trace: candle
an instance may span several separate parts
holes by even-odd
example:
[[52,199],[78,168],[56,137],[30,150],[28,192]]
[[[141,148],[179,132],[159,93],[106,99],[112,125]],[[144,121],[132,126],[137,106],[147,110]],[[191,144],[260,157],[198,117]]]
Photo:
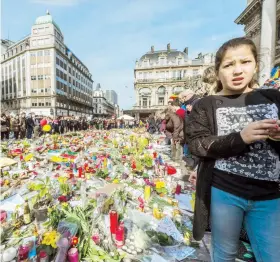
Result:
[[116,234],[116,246],[119,248],[123,246],[124,244],[124,225],[122,222],[118,228],[117,227]]
[[26,260],[28,259],[29,250],[29,246],[27,245],[23,245],[19,247],[18,254],[19,261]]
[[45,251],[41,250],[43,251],[40,251],[39,256],[39,262],[48,262],[49,260],[48,259],[48,255]]
[[116,232],[118,225],[118,213],[116,211],[112,210],[111,212],[110,210],[110,228],[111,234],[116,234]]
[[68,252],[68,261],[71,262],[78,262],[79,260],[78,249],[76,248],[71,248]]
[[179,184],[177,184],[175,194],[179,195],[181,192],[181,185]]

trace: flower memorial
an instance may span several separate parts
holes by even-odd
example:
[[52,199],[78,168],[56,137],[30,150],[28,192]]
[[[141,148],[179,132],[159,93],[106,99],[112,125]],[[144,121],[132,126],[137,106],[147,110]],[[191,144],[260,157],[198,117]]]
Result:
[[195,242],[192,238],[192,222],[195,193],[190,185],[182,180],[182,173],[179,164],[170,160],[170,148],[164,145],[164,137],[157,135],[152,136],[139,129],[132,130],[90,131],[51,136],[47,134],[38,140],[11,141],[1,144],[1,155],[15,160],[13,165],[3,165],[1,169],[1,245],[4,261],[48,261],[63,262],[89,261],[96,262],[139,261],[169,261],[200,258],[207,255],[203,244]]

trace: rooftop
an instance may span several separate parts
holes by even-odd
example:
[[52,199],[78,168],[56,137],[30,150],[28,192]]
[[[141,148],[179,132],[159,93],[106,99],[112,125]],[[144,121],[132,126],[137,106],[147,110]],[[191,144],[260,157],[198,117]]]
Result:
[[46,15],[38,17],[35,22],[35,25],[46,24],[52,23],[52,24],[56,26],[59,31],[61,32],[60,28],[59,27],[55,22],[53,18],[47,9]]

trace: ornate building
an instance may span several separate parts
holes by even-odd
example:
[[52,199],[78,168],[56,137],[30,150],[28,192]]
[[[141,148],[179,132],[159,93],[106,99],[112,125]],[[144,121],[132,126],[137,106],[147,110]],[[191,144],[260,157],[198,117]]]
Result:
[[269,78],[270,72],[274,65],[280,64],[280,0],[247,0],[247,6],[245,9],[235,21],[238,24],[245,25],[244,29],[247,37],[251,38],[257,46],[259,53],[259,67],[260,71],[259,76],[259,83],[262,84]]
[[18,113],[23,112],[34,112],[39,115],[51,115],[55,116],[62,115],[92,115],[92,86],[93,82],[91,74],[88,69],[66,45],[64,42],[64,37],[62,32],[48,11],[46,15],[38,17],[31,29],[31,34],[16,43],[4,40],[1,41],[1,49],[4,51],[1,55],[1,110]]
[[185,48],[184,51],[179,51],[171,48],[169,43],[166,50],[155,51],[153,46],[151,47],[151,51],[144,54],[136,64],[134,72],[134,86],[136,94],[136,103],[132,110],[126,110],[125,113],[131,114],[137,118],[145,117],[152,113],[164,108],[168,103],[169,97],[173,94],[178,94],[188,87],[199,93],[203,93],[201,81],[201,76],[205,68],[206,68],[214,63],[214,54],[199,54],[196,59],[190,59],[188,56],[188,48]]

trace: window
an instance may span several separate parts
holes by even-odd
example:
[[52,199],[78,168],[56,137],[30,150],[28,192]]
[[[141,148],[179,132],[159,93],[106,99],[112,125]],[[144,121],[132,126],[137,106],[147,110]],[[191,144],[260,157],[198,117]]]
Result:
[[181,65],[182,63],[182,58],[178,58],[178,65]]
[[[32,40],[32,46],[36,46],[37,44],[37,40]],[[22,45],[21,47],[21,52],[22,50]]]
[[20,49],[21,52],[23,50],[23,46],[21,44]]
[[44,102],[40,102],[39,101],[38,106],[44,106]]
[[36,52],[31,52],[30,55],[32,57],[36,57]]
[[159,105],[164,105],[164,97],[159,97],[158,102]]
[[46,106],[51,106],[51,103],[46,101],[45,105],[46,103]]
[[148,105],[148,103],[147,98],[143,97],[145,98],[142,98],[142,105],[143,107],[147,107]]
[[56,57],[56,64],[59,65],[59,61],[60,61],[58,57]]
[[45,50],[44,53],[45,56],[49,56],[50,54],[50,50]]
[[37,54],[39,56],[43,56],[43,51],[38,51]]
[[32,102],[32,106],[35,107],[37,106],[37,103],[36,102]]
[[39,41],[38,39],[38,45],[43,45],[44,44],[44,40],[40,39]]
[[37,34],[38,32],[38,30],[37,29],[33,29],[33,34]]
[[36,76],[31,76],[31,80],[36,80]]
[[44,76],[43,75],[39,75],[38,78],[38,80],[43,80]]

